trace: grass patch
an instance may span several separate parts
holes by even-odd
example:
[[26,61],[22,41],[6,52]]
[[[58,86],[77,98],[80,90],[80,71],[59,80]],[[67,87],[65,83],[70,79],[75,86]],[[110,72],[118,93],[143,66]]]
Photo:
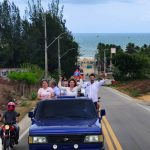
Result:
[[23,107],[29,106],[29,101],[25,100],[22,100],[20,106]]
[[128,92],[126,93],[133,97],[137,97],[141,95],[141,92],[137,89],[132,89],[126,88],[128,89],[123,89],[123,91]]
[[26,114],[30,111],[31,111],[34,106],[35,108],[35,104],[36,105],[38,101],[36,101],[28,100],[27,102],[27,100],[23,102],[16,106],[16,110],[19,114],[20,113],[19,121],[20,120],[21,121]]

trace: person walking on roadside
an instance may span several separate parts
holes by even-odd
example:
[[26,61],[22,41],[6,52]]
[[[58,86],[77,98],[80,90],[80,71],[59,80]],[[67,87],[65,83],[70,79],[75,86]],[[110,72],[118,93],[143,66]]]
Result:
[[48,85],[48,81],[44,79],[43,81],[42,79],[42,88],[39,88],[37,95],[38,95],[38,99],[40,100],[51,99],[53,96],[54,98],[54,91],[51,87],[47,87],[50,85]]
[[61,85],[61,79],[62,81],[61,77],[58,84],[58,86],[61,90],[65,90],[66,91],[66,95],[69,96],[76,96],[77,97],[79,89],[80,90],[83,83],[82,79],[80,79],[80,83],[77,87],[77,83],[75,79],[73,78],[71,78],[68,82],[68,87],[65,87]]
[[93,102],[97,110],[98,108],[99,110],[98,99],[99,95],[98,94],[99,90],[102,85],[104,85],[105,81],[105,75],[103,75],[103,79],[99,81],[95,81],[95,74],[93,73],[89,75],[89,82],[88,82],[82,85],[84,86],[81,87],[85,88],[85,94],[86,92],[85,96],[86,96],[91,99],[92,99]]
[[54,92],[54,96],[57,96],[55,97],[60,96],[61,93],[59,92],[61,92],[57,85],[55,81],[51,81],[50,84],[51,89],[52,88]]

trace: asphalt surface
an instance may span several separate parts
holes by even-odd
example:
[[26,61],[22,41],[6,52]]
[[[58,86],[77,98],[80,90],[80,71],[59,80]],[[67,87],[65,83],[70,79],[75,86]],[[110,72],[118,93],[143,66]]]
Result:
[[102,87],[100,90],[101,102],[103,108],[105,108],[106,112],[106,116],[119,141],[122,146],[124,150],[149,150],[150,148],[150,108],[149,104],[142,103],[115,90],[106,87]]
[[[121,93],[106,87],[102,87],[100,90],[101,101],[102,107],[106,109],[106,116],[120,143],[124,150],[149,150],[150,148],[150,106],[147,104],[139,102]],[[15,150],[28,150],[28,129],[27,129],[30,123],[30,119],[26,117],[25,118],[20,124],[21,128],[21,135],[19,143],[16,147],[15,145]]]

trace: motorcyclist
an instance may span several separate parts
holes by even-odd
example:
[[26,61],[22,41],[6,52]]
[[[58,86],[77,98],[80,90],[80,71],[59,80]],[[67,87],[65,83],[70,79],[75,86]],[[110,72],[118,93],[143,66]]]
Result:
[[[18,144],[19,134],[19,127],[17,123],[19,119],[20,114],[19,113],[15,111],[15,108],[16,106],[14,102],[9,102],[7,105],[7,111],[4,112],[2,116],[0,114],[0,121],[7,123],[11,123],[9,124],[13,123],[14,128],[15,126],[16,133],[15,144]],[[2,131],[0,131],[1,136],[2,135]]]

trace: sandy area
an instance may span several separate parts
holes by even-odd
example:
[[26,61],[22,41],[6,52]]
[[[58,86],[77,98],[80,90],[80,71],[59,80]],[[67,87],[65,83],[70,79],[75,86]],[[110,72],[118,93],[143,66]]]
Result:
[[138,97],[137,98],[146,102],[150,102],[150,93],[149,95],[145,95]]

